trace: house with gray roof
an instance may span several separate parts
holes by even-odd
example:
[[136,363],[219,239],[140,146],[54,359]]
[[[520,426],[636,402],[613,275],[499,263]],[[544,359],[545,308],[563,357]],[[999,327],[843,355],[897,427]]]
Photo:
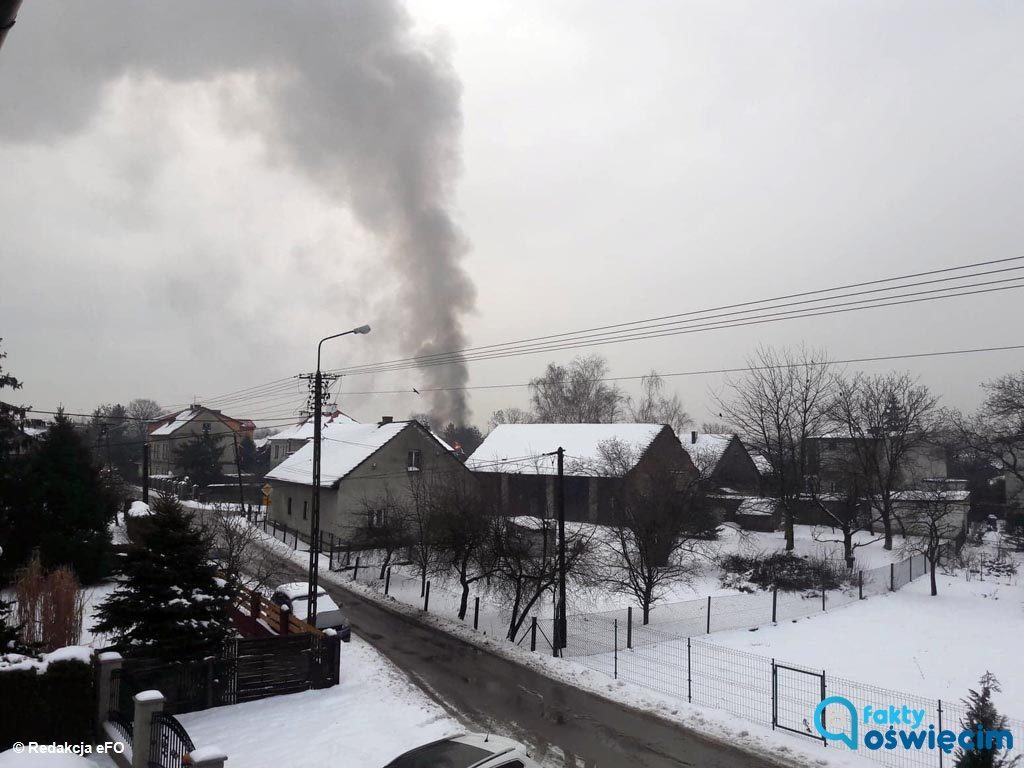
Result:
[[[449,446],[416,420],[397,421],[385,416],[379,423],[362,424],[350,420],[335,420],[325,425],[321,433],[320,524],[323,534],[343,543],[353,541],[360,530],[384,523],[388,506],[414,504],[417,490],[428,483],[454,480],[475,483],[473,476]],[[274,468],[265,477],[272,488],[269,518],[300,532],[309,528],[313,486],[313,441],[309,440]]]

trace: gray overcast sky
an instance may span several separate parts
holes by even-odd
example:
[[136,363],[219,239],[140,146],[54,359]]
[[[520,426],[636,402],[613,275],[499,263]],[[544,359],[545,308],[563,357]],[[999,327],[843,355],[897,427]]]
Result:
[[[407,131],[429,123],[428,149],[442,179],[423,186],[452,202],[457,248],[477,294],[463,331],[470,344],[484,344],[980,260],[1022,255],[1024,5],[1014,2],[522,2],[410,0],[407,19],[390,2],[199,4],[167,18],[148,3],[122,15],[119,3],[61,5],[54,0],[27,0],[0,54],[0,328],[8,369],[26,382],[19,401],[79,410],[145,395],[171,406],[311,369],[318,336],[367,321],[373,335],[339,340],[324,350],[330,367],[404,356],[431,304],[472,305],[471,292],[444,299],[445,277],[411,271],[381,243],[393,222],[374,185],[376,137],[409,100],[417,103]],[[613,346],[605,349],[616,375],[735,366],[759,343],[825,345],[837,358],[1019,343],[1021,293],[1013,292]],[[908,363],[951,406],[975,404],[978,381],[1023,366],[1021,352]],[[393,60],[434,68],[406,93],[361,65],[382,39],[418,54]],[[473,364],[471,385],[525,381],[563,353]],[[342,396],[342,407],[363,419],[424,409],[416,396]],[[697,420],[709,416],[708,391],[722,385],[716,376],[672,380]],[[473,421],[482,425],[494,407],[525,404],[525,389],[473,392]],[[237,403],[226,412],[283,422],[301,397]],[[345,379],[344,390],[411,388],[425,381],[417,372]],[[337,99],[336,113],[318,103],[324,92]],[[321,90],[293,87],[309,75]],[[433,110],[421,88],[446,106]],[[376,88],[392,100],[378,110]]]

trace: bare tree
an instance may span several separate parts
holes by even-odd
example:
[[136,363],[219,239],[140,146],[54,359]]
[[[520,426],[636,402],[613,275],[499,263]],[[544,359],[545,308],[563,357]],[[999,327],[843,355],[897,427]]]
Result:
[[144,438],[147,433],[147,422],[160,416],[163,410],[155,400],[144,398],[137,398],[128,403],[125,414],[131,419],[130,430],[136,438]]
[[495,427],[504,424],[522,424],[531,423],[533,419],[532,415],[526,410],[516,407],[511,407],[503,409],[499,409],[493,412],[488,422],[488,427],[493,430]]
[[361,502],[364,522],[354,530],[352,538],[360,549],[370,549],[383,551],[384,557],[380,566],[379,578],[383,578],[397,551],[411,543],[412,518],[409,504],[395,496],[390,490],[386,490],[384,496],[371,499],[365,497]]
[[668,424],[678,436],[692,420],[684,408],[678,394],[674,392],[670,394],[666,392],[664,379],[653,370],[641,379],[641,392],[638,400],[628,399],[627,404],[633,422],[642,423]]
[[877,509],[870,503],[865,504],[864,482],[863,477],[854,467],[844,466],[845,473],[841,482],[837,483],[836,489],[823,495],[815,482],[811,484],[809,496],[811,500],[829,522],[830,533],[820,526],[812,530],[812,536],[816,541],[824,543],[842,543],[845,563],[848,569],[854,569],[856,549],[878,542],[882,537],[858,541],[854,538],[859,531],[873,531],[875,525],[880,519]]
[[901,520],[906,534],[900,546],[900,553],[905,556],[923,555],[927,561],[930,578],[930,595],[937,596],[937,570],[955,557],[955,541],[963,532],[964,517],[961,504],[951,492],[937,487],[929,489],[901,493],[901,500],[906,508],[901,514]]
[[[634,597],[642,610],[643,624],[649,623],[650,610],[671,584],[688,579],[697,571],[700,559],[708,557],[707,542],[717,536],[717,524],[700,497],[700,483],[695,477],[682,475],[666,465],[647,463],[630,476],[614,504],[611,531],[612,539],[606,546],[610,556],[607,561],[608,582],[613,590]],[[613,439],[600,445],[599,450],[609,475],[622,477],[637,464],[637,449]]]
[[434,494],[434,523],[433,544],[439,562],[455,573],[461,587],[461,595],[458,618],[464,620],[467,612],[469,593],[472,585],[491,576],[496,568],[495,519],[475,489],[460,479],[445,485]]
[[824,352],[804,348],[779,350],[763,347],[748,362],[749,370],[743,378],[726,380],[727,393],[716,398],[728,420],[736,425],[752,452],[763,456],[771,471],[769,482],[782,507],[787,551],[794,548],[794,522],[797,506],[805,489],[805,480],[810,462],[809,438],[821,435],[831,424],[829,411],[834,389],[830,364]]
[[1012,496],[1024,486],[1024,371],[1008,374],[983,384],[986,396],[975,415],[969,419],[957,413],[952,414],[952,426],[960,440],[970,451],[985,459],[1007,476],[1007,497]]
[[607,361],[598,355],[576,357],[566,366],[549,363],[542,376],[531,380],[529,385],[534,420],[540,423],[608,423],[617,421],[625,410],[626,398],[621,389],[604,381],[608,375],[609,369]]
[[216,506],[212,510],[197,512],[194,520],[210,541],[212,552],[219,563],[222,577],[226,579],[234,592],[241,588],[258,591],[274,587],[281,582],[283,574],[277,559],[263,545],[262,536],[257,527],[249,523],[243,515],[234,514],[229,508]]
[[893,508],[896,495],[916,470],[910,464],[913,453],[933,439],[938,401],[925,386],[906,373],[891,373],[877,376],[856,375],[852,379],[838,378],[831,410],[832,420],[849,440],[851,461],[863,479],[861,486],[872,507],[879,510],[887,550],[893,547]]
[[424,593],[428,576],[435,567],[437,560],[434,548],[434,516],[436,509],[434,498],[437,483],[434,477],[409,476],[409,502],[404,512],[409,544],[410,560],[418,572],[421,583],[421,597]]
[[734,434],[738,431],[734,427],[721,421],[708,421],[701,424],[700,429],[704,434]]
[[[503,596],[510,611],[507,639],[515,641],[529,613],[547,592],[554,590],[558,582],[557,522],[548,518],[535,518],[536,525],[527,525],[509,518],[499,517],[494,520],[494,565],[493,584],[497,592]],[[590,551],[590,537],[579,531],[566,529],[566,573],[573,574],[586,565]]]

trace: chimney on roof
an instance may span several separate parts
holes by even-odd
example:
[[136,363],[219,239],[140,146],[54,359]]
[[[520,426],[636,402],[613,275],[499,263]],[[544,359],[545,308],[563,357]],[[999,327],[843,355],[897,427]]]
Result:
[[691,444],[696,444],[697,440],[698,432],[696,431],[691,431]]
[[391,416],[382,416],[381,418],[380,425],[389,424],[393,422],[393,417]]

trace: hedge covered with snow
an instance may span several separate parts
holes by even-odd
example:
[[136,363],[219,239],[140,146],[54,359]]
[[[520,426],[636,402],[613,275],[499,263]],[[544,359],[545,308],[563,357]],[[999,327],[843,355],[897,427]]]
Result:
[[16,742],[63,743],[91,742],[93,738],[93,719],[95,706],[94,672],[83,649],[73,647],[57,650],[38,659],[14,655],[0,656],[0,751],[7,750]]

